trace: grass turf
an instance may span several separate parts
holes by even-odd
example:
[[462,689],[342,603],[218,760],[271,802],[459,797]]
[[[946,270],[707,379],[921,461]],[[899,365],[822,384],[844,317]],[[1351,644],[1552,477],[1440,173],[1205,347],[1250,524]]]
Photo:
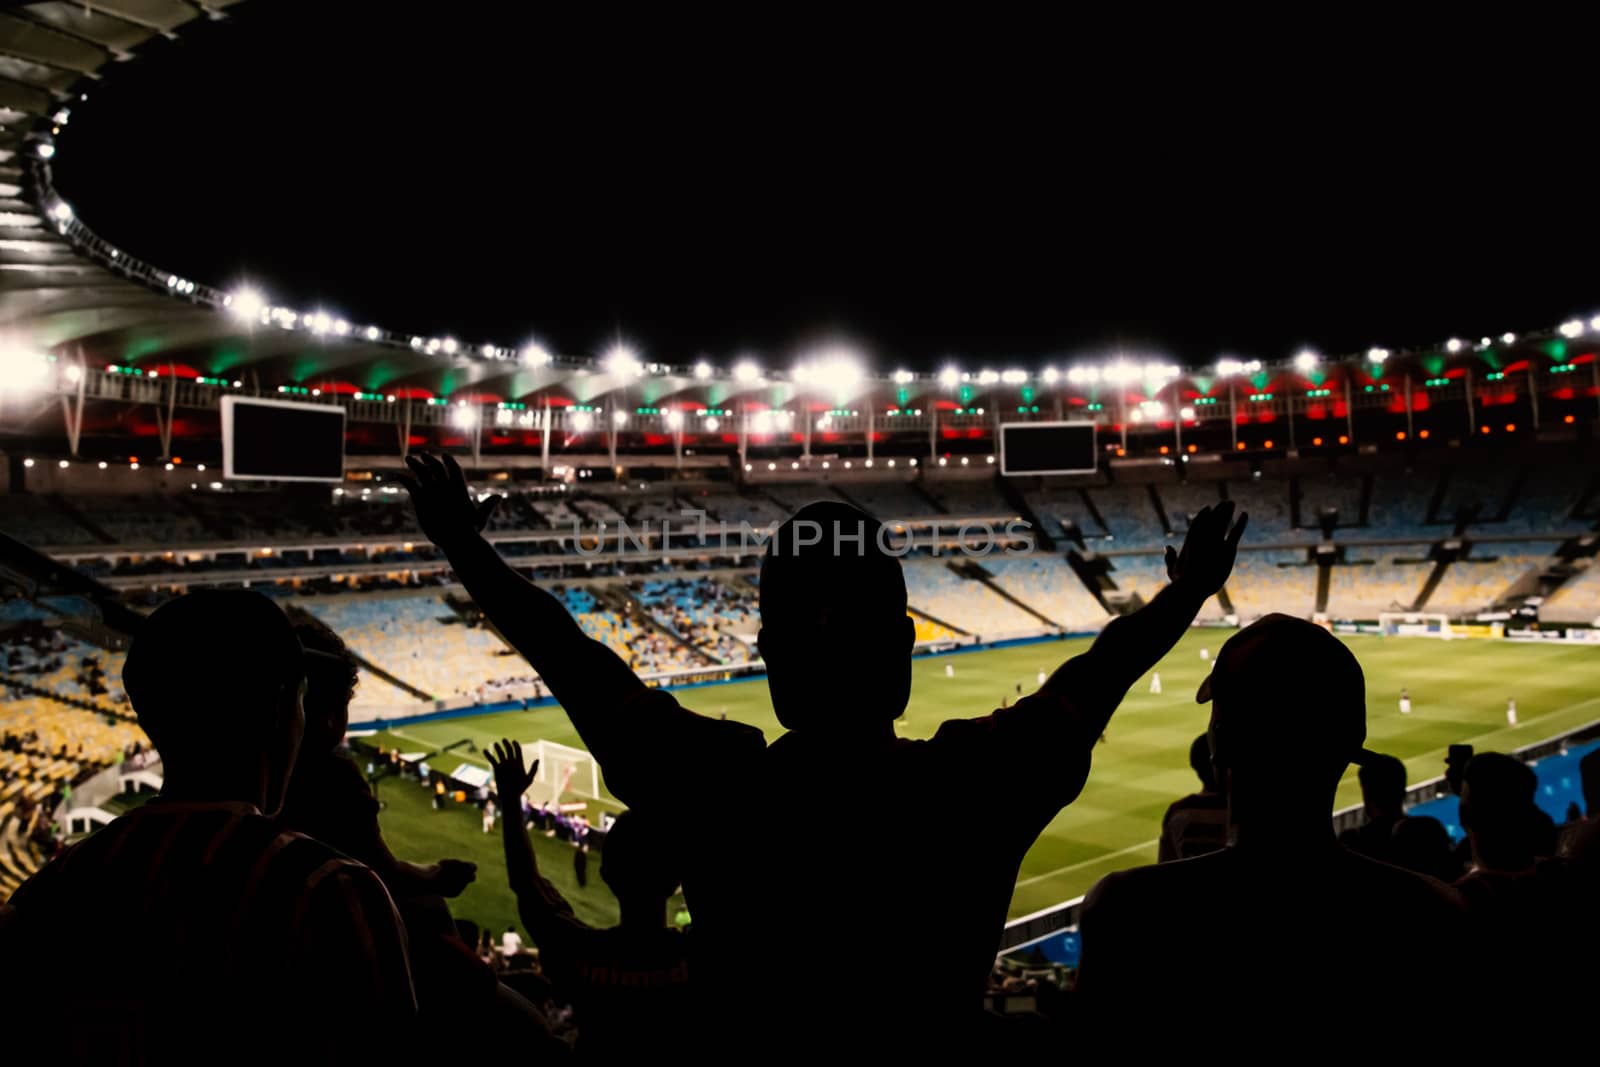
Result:
[[[1509,751],[1600,718],[1600,647],[1487,641],[1348,637],[1368,677],[1368,747],[1401,757],[1413,782],[1439,775],[1448,744],[1471,743],[1479,750]],[[1186,759],[1190,742],[1205,726],[1208,712],[1192,698],[1209,665],[1199,658],[1202,646],[1215,652],[1228,632],[1194,629],[1158,667],[1164,692],[1152,694],[1148,675],[1132,690],[1112,720],[1106,743],[1096,747],[1091,775],[1082,795],[1053,821],[1023,862],[1010,914],[1027,914],[1082,894],[1107,872],[1154,861],[1160,820],[1168,803],[1196,787]],[[897,726],[902,737],[927,738],[944,719],[984,715],[1020,684],[1026,693],[1036,688],[1037,676],[1088,645],[1085,639],[919,659],[914,663],[912,704]],[[479,880],[457,903],[457,915],[500,929],[515,921],[513,900],[505,885],[499,833],[482,834],[476,808],[433,813],[423,790],[412,782],[384,782],[384,829],[394,851],[404,858],[428,862],[449,854],[479,863]],[[430,750],[468,738],[480,752],[456,752],[464,761],[484,764],[480,751],[502,736],[581,745],[562,710],[550,707],[407,726],[381,738],[406,750]],[[680,691],[678,700],[696,711],[755,724],[773,739],[781,730],[771,710],[765,679]],[[598,862],[591,862],[589,889],[578,891],[573,880],[571,847],[539,838],[540,860],[583,917],[601,924],[615,922],[615,902],[598,880]],[[1003,805],[1004,782],[952,783],[952,793],[983,801],[982,790]],[[1338,791],[1340,807],[1360,802],[1353,767]],[[1400,688],[1409,688],[1414,712],[1402,718],[1396,707]],[[1506,699],[1516,698],[1521,726],[1510,728],[1505,719]],[[1284,693],[1284,714],[1293,713],[1295,693]],[[946,663],[954,665],[955,677],[945,677]],[[441,757],[441,770],[455,766]]]

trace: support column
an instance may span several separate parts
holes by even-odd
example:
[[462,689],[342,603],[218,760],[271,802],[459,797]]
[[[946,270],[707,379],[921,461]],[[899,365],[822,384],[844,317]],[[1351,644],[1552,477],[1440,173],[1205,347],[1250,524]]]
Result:
[[1231,439],[1231,447],[1236,451],[1238,442],[1237,415],[1236,382],[1230,378],[1229,387],[1229,416]]
[[1408,371],[1403,377],[1404,391],[1404,402],[1406,418],[1406,431],[1408,440],[1414,439],[1414,420],[1412,396],[1412,380]]
[[1347,414],[1347,432],[1351,445],[1355,444],[1353,416],[1353,398],[1348,370],[1344,378],[1344,386]]
[[1465,369],[1465,399],[1468,423],[1468,439],[1476,433],[1476,420],[1474,406],[1474,390],[1472,368],[1468,365]]
[[868,405],[866,441],[866,457],[870,463],[874,458],[875,407],[869,394]]
[[1541,417],[1537,390],[1538,388],[1534,363],[1530,361],[1528,371],[1529,392],[1533,426],[1536,432],[1540,429]]
[[541,471],[544,477],[548,477],[550,464],[550,444],[552,429],[552,412],[548,397],[546,396],[542,412],[541,449]]

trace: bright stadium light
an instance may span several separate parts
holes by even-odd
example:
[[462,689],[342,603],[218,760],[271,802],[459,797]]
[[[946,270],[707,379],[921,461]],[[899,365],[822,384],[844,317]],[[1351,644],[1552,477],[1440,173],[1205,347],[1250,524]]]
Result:
[[994,384],[1000,380],[1000,373],[986,369],[978,373],[977,379],[978,385],[990,385]]
[[37,153],[40,158],[47,160],[53,158],[56,152],[56,148],[54,144],[49,142],[40,142],[37,146]]
[[613,425],[619,428],[627,424],[628,416],[626,412],[619,410],[613,412],[612,419]]
[[643,366],[633,349],[620,342],[611,347],[604,356],[603,363],[608,372],[619,377],[639,377],[643,372]]
[[1366,356],[1369,362],[1378,365],[1382,365],[1389,357],[1390,353],[1387,349],[1379,347],[1372,347],[1367,351]]
[[1221,377],[1232,377],[1258,373],[1263,367],[1259,360],[1242,361],[1234,358],[1224,358],[1219,360],[1216,365],[1216,373]]
[[0,343],[0,391],[13,392],[30,392],[42,386],[49,370],[48,362],[43,354],[28,349]]
[[24,458],[24,467],[32,469],[35,465],[35,460],[31,458]]
[[1465,346],[1465,342],[1458,338],[1450,338],[1446,344],[1447,351],[1451,353],[1459,353]]
[[235,290],[225,297],[224,304],[235,317],[243,321],[252,322],[259,320],[266,308],[266,302],[260,293],[252,287],[245,286]]
[[1103,377],[1100,368],[1092,366],[1076,366],[1069,369],[1067,376],[1068,383],[1076,385],[1091,384],[1098,384]]
[[[1182,369],[1176,365],[1151,362],[1144,365],[1143,370],[1143,376],[1147,382],[1158,383],[1174,380],[1182,375]],[[1253,365],[1259,370],[1259,361],[1252,361],[1247,366]]]
[[1042,380],[1049,385],[1054,385],[1059,381],[1060,375],[1059,371],[1053,367],[1046,367],[1042,374]]
[[902,385],[911,383],[914,379],[914,375],[910,370],[900,369],[894,372],[893,377],[894,383]]
[[1008,369],[1001,374],[1001,380],[1006,384],[1021,384],[1026,382],[1028,377],[1026,371],[1019,369]]
[[1596,315],[1589,320],[1589,329],[1600,334],[1600,315]]
[[428,340],[424,348],[427,353],[431,355],[438,353],[442,347],[442,343],[440,339],[434,338]]
[[713,369],[710,363],[703,360],[696,363],[694,370],[694,376],[699,380],[705,380],[713,377]]
[[452,337],[447,337],[442,340],[441,345],[443,352],[448,355],[454,355],[458,349],[458,342]]
[[306,324],[313,334],[320,336],[324,335],[331,331],[333,319],[324,311],[316,311],[305,316]]
[[952,388],[959,384],[961,380],[961,373],[955,366],[950,366],[945,368],[940,372],[939,377],[940,384],[947,388]]
[[520,359],[524,366],[533,367],[539,367],[548,366],[552,361],[551,355],[539,343],[530,343],[521,348]]
[[681,411],[677,410],[671,410],[666,413],[665,420],[667,427],[674,430],[680,429],[683,425],[683,415]]
[[104,470],[108,468],[108,463],[105,461],[99,461],[97,464],[97,469]]
[[1104,368],[1101,374],[1102,380],[1114,384],[1126,384],[1139,380],[1144,374],[1139,366],[1123,361],[1118,361]]
[[1583,332],[1584,328],[1584,323],[1579,319],[1574,319],[1564,323],[1558,328],[1561,335],[1567,338],[1575,338]]
[[465,429],[472,429],[478,425],[479,415],[477,407],[467,406],[464,402],[451,410],[450,415],[450,424],[458,428]]
[[368,341],[375,341],[379,339],[381,332],[377,326],[368,326],[363,333]]
[[74,364],[69,364],[64,370],[63,374],[67,381],[71,383],[77,383],[81,381],[83,377],[83,371],[80,365]]
[[1307,349],[1299,352],[1294,358],[1294,366],[1302,373],[1309,373],[1315,369],[1320,361],[1319,355],[1314,351]]
[[1185,421],[1193,421],[1195,417],[1195,409],[1191,407],[1182,407],[1179,412],[1180,418]]
[[864,376],[864,369],[860,358],[848,349],[834,348],[820,352],[797,365],[793,374],[794,380],[803,384],[811,384],[822,390],[844,392],[859,383]]
[[71,221],[74,216],[73,208],[64,200],[57,200],[50,209],[50,215],[60,223],[64,224]]
[[760,367],[753,360],[745,359],[736,363],[733,369],[733,374],[736,381],[742,383],[749,383],[757,381],[761,375]]
[[1502,334],[1500,339],[1502,343],[1510,345],[1516,342],[1516,334],[1508,331],[1508,332]]
[[592,427],[593,423],[593,419],[591,414],[587,412],[575,412],[572,417],[572,425],[574,430],[579,433],[584,433],[589,431]]
[[715,432],[719,430],[721,425],[719,418],[714,416],[705,418],[704,425],[707,432]]

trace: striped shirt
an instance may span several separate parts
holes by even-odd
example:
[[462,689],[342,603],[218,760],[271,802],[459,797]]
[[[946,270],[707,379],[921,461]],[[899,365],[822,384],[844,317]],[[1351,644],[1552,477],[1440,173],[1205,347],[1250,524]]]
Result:
[[52,1060],[135,1063],[165,1062],[204,1053],[218,1062],[265,1061],[289,1055],[316,1063],[346,1058],[358,1048],[347,1020],[358,1019],[367,1031],[358,1047],[371,1050],[373,1032],[383,1036],[414,1016],[415,1006],[403,930],[387,891],[371,870],[307,836],[282,831],[249,804],[176,802],[156,799],[66,851],[17,890],[0,941],[9,990],[3,1002],[50,1036]]

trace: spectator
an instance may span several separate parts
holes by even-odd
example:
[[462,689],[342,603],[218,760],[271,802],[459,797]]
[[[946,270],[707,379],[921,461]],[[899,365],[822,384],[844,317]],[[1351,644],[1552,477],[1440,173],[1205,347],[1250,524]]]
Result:
[[1360,856],[1338,845],[1329,824],[1337,784],[1351,759],[1365,759],[1364,680],[1353,654],[1329,632],[1302,620],[1271,614],[1229,638],[1196,698],[1213,704],[1209,736],[1219,779],[1226,784],[1233,837],[1230,848],[1182,862],[1139,868],[1108,876],[1088,895],[1081,921],[1083,953],[1078,988],[1107,1022],[1117,1009],[1141,1014],[1163,998],[1181,997],[1185,1012],[1207,1014],[1247,1005],[1267,1023],[1317,1015],[1353,989],[1380,1003],[1420,995],[1407,976],[1419,959],[1449,969],[1461,930],[1460,900],[1441,883]]
[[1564,861],[1551,859],[1547,850],[1551,820],[1536,804],[1537,778],[1532,769],[1512,756],[1492,752],[1475,755],[1465,769],[1460,805],[1460,822],[1471,844],[1474,868],[1455,884],[1467,905],[1476,944],[1484,954],[1483,966],[1516,980],[1505,983],[1512,994],[1534,1001],[1562,994],[1567,983],[1566,967],[1573,945],[1564,928],[1578,919],[1584,907]]
[[[577,1050],[582,1058],[597,1062],[638,1063],[661,1059],[675,1060],[691,1050],[687,1025],[689,962],[686,935],[667,926],[666,905],[680,882],[663,824],[636,811],[625,812],[611,827],[602,850],[601,878],[617,898],[622,922],[612,929],[595,929],[577,918],[557,889],[539,873],[535,853],[518,810],[509,805],[502,820],[508,873],[522,919],[539,949],[544,973],[571,997],[579,1033]],[[538,762],[527,768],[520,745],[505,739],[490,754],[501,796],[529,788]],[[506,939],[517,936],[508,928]]]
[[1382,862],[1395,863],[1393,831],[1397,823],[1405,817],[1404,800],[1407,783],[1407,773],[1403,762],[1390,755],[1374,754],[1359,766],[1358,779],[1362,791],[1365,820],[1362,826],[1341,832],[1339,840],[1346,848]]
[[[280,1063],[288,1059],[352,1059],[385,1049],[410,1027],[415,1007],[404,938],[390,898],[371,869],[319,842],[283,830],[268,817],[278,813],[304,728],[305,655],[288,620],[269,599],[249,591],[206,591],[171,599],[144,622],[127,657],[122,679],[139,719],[165,764],[161,795],[67,851],[17,890],[1,937],[6,1009],[60,1043],[52,1055],[73,1062],[173,1062],[198,1058]],[[138,965],[137,980],[82,982],[84,961],[103,957],[109,945]],[[359,1033],[345,1024],[350,1016],[364,1019]]]
[[[1204,509],[1193,518],[1182,551],[1167,548],[1168,585],[1138,612],[1111,621],[1089,651],[1059,668],[1040,691],[1001,713],[945,723],[927,742],[898,738],[893,730],[910,697],[914,626],[906,611],[906,581],[878,522],[842,502],[808,505],[777,530],[767,548],[760,579],[761,651],[777,716],[788,732],[768,746],[759,729],[688,712],[667,690],[647,688],[608,647],[587,637],[559,600],[522,578],[479,533],[497,502],[472,503],[459,469],[449,457],[411,456],[408,483],[422,525],[498,632],[524,655],[568,713],[617,797],[634,808],[683,814],[672,827],[697,932],[696,981],[706,1041],[735,1046],[781,1031],[791,1053],[833,1046],[832,1034],[815,1021],[835,1009],[840,970],[866,944],[896,964],[900,980],[875,991],[874,1011],[852,1016],[853,1039],[859,1049],[890,1043],[904,1056],[909,1040],[950,1053],[948,1041],[972,1030],[1021,859],[1045,826],[1083,788],[1094,743],[1125,693],[1174,645],[1230,572],[1244,520],[1235,525],[1232,502]],[[957,808],[953,826],[948,790],[976,765],[1006,769],[1009,819],[996,827],[985,804]],[[896,812],[884,833],[840,838],[815,816],[811,800],[819,791],[849,796],[860,809]],[[704,835],[698,817],[729,794],[741,797],[723,834]],[[751,943],[758,935],[771,965],[752,975]],[[949,841],[969,842],[961,864],[950,863]]]
[[1388,861],[1404,869],[1429,876],[1447,884],[1455,881],[1461,874],[1461,866],[1455,855],[1448,831],[1438,819],[1426,816],[1408,816],[1395,821],[1392,827]]
[[1227,833],[1227,798],[1217,788],[1211,757],[1208,737],[1201,733],[1190,746],[1189,761],[1201,784],[1201,790],[1178,800],[1169,806],[1163,819],[1157,862],[1166,862],[1213,852],[1225,846]]

